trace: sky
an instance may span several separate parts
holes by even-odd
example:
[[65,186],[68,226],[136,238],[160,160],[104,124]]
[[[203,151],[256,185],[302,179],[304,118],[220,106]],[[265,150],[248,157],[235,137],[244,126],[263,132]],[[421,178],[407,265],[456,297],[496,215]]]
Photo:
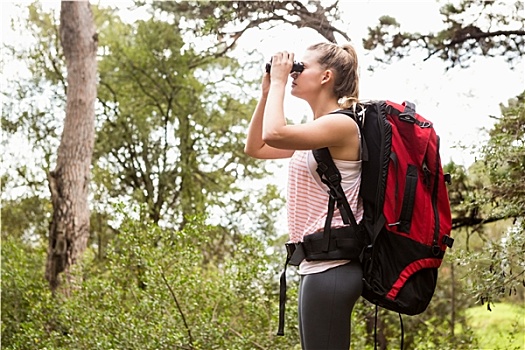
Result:
[[[525,89],[525,73],[523,60],[513,71],[503,59],[477,57],[467,69],[454,68],[446,71],[446,64],[435,57],[423,62],[425,55],[416,54],[389,65],[380,65],[372,72],[366,68],[375,62],[373,56],[362,48],[361,39],[367,35],[367,28],[375,26],[382,15],[388,15],[397,19],[403,31],[434,32],[444,27],[439,12],[440,4],[435,1],[369,1],[340,0],[340,6],[342,22],[335,25],[348,34],[360,57],[360,99],[386,99],[399,103],[406,100],[414,102],[419,113],[433,122],[437,133],[441,138],[441,152],[443,164],[451,161],[468,166],[476,160],[471,148],[482,144],[485,138],[482,128],[490,128],[493,122],[489,115],[500,115],[500,103],[505,103]],[[261,58],[261,72],[265,60],[269,60],[273,53],[284,50],[294,52],[298,58],[307,47],[324,39],[314,31],[306,28],[298,29],[288,25],[281,25],[268,30],[249,30],[240,40],[234,54],[241,62],[253,59],[251,52],[256,49]],[[1,23],[2,43],[20,40],[9,28],[11,18],[19,9],[11,2],[1,2]],[[289,95],[285,98],[285,113],[290,120],[298,122],[311,113],[305,102]],[[145,17],[144,13],[125,10],[131,1],[112,1],[106,0],[99,3],[120,7],[129,21]],[[3,62],[2,81],[11,74],[19,74],[17,62]],[[45,7],[59,9],[60,1],[45,1]]]

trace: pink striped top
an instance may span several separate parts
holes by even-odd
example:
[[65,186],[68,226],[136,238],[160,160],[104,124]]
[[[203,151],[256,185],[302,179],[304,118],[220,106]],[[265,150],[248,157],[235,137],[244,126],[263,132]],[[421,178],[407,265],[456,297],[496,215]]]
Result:
[[[327,216],[328,196],[328,187],[322,183],[316,171],[317,163],[311,151],[296,151],[290,160],[287,195],[287,208],[290,242],[301,242],[304,236],[322,230]],[[358,195],[361,181],[361,161],[346,161],[333,159],[342,176],[342,186],[357,222],[362,219],[363,211],[361,200]],[[344,226],[339,211],[336,207],[332,221],[332,227]]]
[[[328,187],[322,183],[316,171],[317,163],[311,151],[296,151],[290,160],[287,196],[287,207],[289,234],[290,241],[295,243],[303,241],[303,236],[323,230],[327,214],[328,198]],[[361,161],[346,161],[333,159],[340,172],[342,179],[341,183],[347,199],[357,222],[361,221],[363,214],[362,202],[359,193],[361,178]],[[300,264],[299,271],[300,275],[321,272],[333,267],[345,264],[350,260],[336,260],[334,261],[304,261]],[[332,227],[345,226],[339,211],[336,207],[332,221]]]

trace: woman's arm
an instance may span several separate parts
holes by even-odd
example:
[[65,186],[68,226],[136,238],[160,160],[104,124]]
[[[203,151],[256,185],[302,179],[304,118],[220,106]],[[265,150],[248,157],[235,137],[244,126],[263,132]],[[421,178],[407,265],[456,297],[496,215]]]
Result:
[[296,125],[287,125],[285,117],[283,104],[286,84],[293,62],[293,54],[283,53],[272,58],[272,74],[266,106],[264,110],[262,141],[267,145],[279,149],[308,150],[329,147],[333,157],[337,159],[352,160],[359,158],[359,140],[357,136],[357,125],[351,118],[342,114],[328,114],[309,122]]
[[306,123],[295,125],[288,125],[277,128],[274,133],[265,135],[264,142],[271,147],[288,149],[292,148],[296,150],[311,150],[325,147],[329,148],[333,158],[344,160],[359,160],[360,142],[358,136],[358,128],[356,123],[348,116],[341,114],[330,114]]
[[252,157],[262,159],[271,159],[288,158],[292,156],[295,150],[291,149],[281,149],[272,147],[266,144],[263,140],[263,119],[266,105],[268,98],[268,94],[270,82],[270,77],[269,73],[265,73],[263,78],[262,87],[262,95],[258,102],[254,112],[248,129],[248,133],[244,149],[245,153]]

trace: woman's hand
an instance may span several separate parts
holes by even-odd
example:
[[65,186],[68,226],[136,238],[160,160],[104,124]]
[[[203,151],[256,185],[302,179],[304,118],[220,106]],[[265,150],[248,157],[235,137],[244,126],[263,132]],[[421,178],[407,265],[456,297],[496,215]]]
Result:
[[272,59],[270,75],[271,77],[271,82],[284,83],[285,85],[287,81],[293,66],[294,58],[294,53],[283,52],[279,52],[273,55]]
[[261,85],[262,93],[263,98],[265,98],[269,95],[268,94],[270,87],[270,81],[271,83],[270,77],[270,73],[264,72]]
[[271,83],[270,73],[264,72],[261,83],[262,95],[258,102],[252,117],[249,127],[244,150],[246,154],[255,158],[264,159],[271,159],[288,158],[292,156],[294,151],[286,149],[286,150],[274,148],[267,145],[262,138],[263,119],[270,91]]

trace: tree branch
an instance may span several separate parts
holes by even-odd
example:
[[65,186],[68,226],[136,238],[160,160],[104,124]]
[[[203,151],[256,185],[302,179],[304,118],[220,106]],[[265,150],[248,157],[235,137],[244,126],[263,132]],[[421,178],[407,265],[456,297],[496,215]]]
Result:
[[[494,37],[502,35],[507,36],[514,35],[521,36],[525,36],[525,31],[521,30],[507,30],[509,31],[501,30],[493,32],[489,32],[477,31],[473,33],[472,32],[462,33],[462,31],[458,32],[464,35],[460,37],[453,39],[449,44],[445,44],[446,48],[465,42],[472,39],[477,40],[490,37]],[[475,27],[474,28],[479,30],[479,28]],[[466,27],[470,29],[473,27]]]
[[495,222],[507,219],[510,217],[506,216],[502,216],[500,217],[491,217],[484,219],[485,218],[471,217],[465,217],[453,218],[452,221],[452,228],[453,230],[458,229],[464,227],[470,227]]
[[[234,329],[230,327],[228,327],[229,331],[231,332],[240,338],[243,338],[242,334],[237,331]],[[266,350],[266,348],[254,341],[250,341],[255,347],[262,350]]]
[[174,291],[171,286],[168,282],[166,278],[163,270],[161,266],[160,271],[160,273],[162,278],[172,297],[172,298],[175,302],[176,306],[183,321],[185,327],[187,331],[189,344],[190,345],[190,349],[194,349],[193,340],[192,333],[191,335],[191,330],[186,320],[185,316],[183,312],[180,304],[176,296]]

